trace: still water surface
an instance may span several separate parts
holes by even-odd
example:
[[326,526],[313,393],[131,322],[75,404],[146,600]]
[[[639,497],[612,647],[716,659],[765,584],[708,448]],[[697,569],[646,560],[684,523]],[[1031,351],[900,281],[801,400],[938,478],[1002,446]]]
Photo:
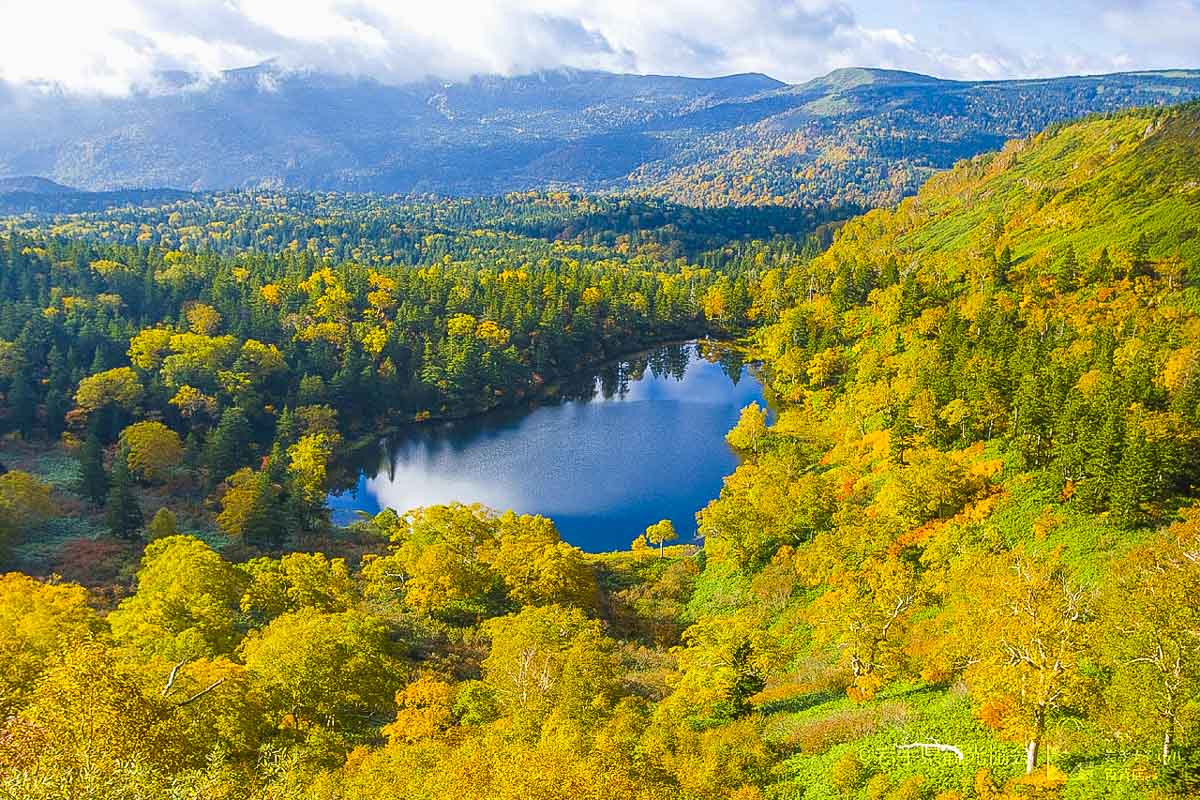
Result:
[[722,438],[737,420],[741,408],[753,401],[764,402],[761,384],[735,351],[705,342],[666,346],[603,367],[564,388],[557,402],[493,413],[462,421],[411,425],[370,452],[357,456],[358,481],[355,489],[328,498],[336,522],[349,522],[358,510],[373,513],[387,506],[401,511],[418,506],[457,501],[552,517],[564,539],[590,552],[624,549],[643,528],[664,518],[671,519],[685,542],[696,534],[695,513],[719,493],[723,478],[739,463]]

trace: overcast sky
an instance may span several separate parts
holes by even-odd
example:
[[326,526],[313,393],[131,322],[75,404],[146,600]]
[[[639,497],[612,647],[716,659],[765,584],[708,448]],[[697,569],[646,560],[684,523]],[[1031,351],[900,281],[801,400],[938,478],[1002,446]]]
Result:
[[908,69],[951,78],[1007,78],[1177,67],[1200,67],[1200,0],[810,0],[359,0],[0,0],[0,79],[15,83],[50,82],[74,91],[120,93],[149,82],[163,69],[183,69],[209,74],[274,58],[282,65],[370,75],[391,83],[432,75],[451,78],[489,72],[513,74],[562,65],[620,71],[707,76],[756,70],[795,83],[847,65]]

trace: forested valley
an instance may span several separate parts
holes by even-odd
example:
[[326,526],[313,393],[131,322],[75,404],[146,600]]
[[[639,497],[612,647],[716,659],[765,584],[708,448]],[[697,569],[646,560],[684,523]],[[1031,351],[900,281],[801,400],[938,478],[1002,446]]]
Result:
[[[1064,123],[939,173],[895,208],[687,208],[662,200],[541,191],[470,200],[260,191],[174,196],[70,214],[26,213],[5,219],[0,237],[0,546],[8,573],[0,579],[0,797],[266,800],[399,798],[945,799],[1194,797],[1200,790],[1200,111],[1196,103]],[[660,342],[729,339],[760,365],[775,412],[749,405],[727,439],[743,460],[698,518],[700,545],[677,541],[669,524],[629,533],[629,550],[589,555],[561,539],[552,519],[463,504],[389,510],[343,527],[332,525],[325,500],[345,448],[384,429],[540,402],[580,368]]]

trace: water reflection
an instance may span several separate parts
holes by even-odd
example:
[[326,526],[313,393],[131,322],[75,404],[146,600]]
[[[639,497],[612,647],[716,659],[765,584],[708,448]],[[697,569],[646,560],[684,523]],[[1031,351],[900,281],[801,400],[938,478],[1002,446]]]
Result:
[[736,467],[736,457],[722,441],[743,406],[762,397],[762,388],[734,350],[703,343],[669,346],[611,364],[562,387],[557,403],[499,412],[464,421],[410,426],[403,434],[382,443],[379,450],[360,455],[358,486],[329,500],[336,520],[347,521],[358,509],[372,514],[383,506],[399,509],[458,500],[553,517],[565,539],[591,551],[623,548],[648,524],[670,517],[684,538],[695,533],[694,513],[719,492],[722,478]]

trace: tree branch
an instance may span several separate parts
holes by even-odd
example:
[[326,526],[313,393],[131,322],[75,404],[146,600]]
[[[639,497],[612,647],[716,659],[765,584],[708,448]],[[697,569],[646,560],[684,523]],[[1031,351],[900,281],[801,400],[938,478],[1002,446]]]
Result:
[[186,659],[179,662],[171,669],[169,676],[160,696],[163,698],[167,697],[174,685],[181,669],[186,663]]
[[198,692],[177,705],[181,708],[201,698],[225,682],[226,678],[220,678],[204,689]]

